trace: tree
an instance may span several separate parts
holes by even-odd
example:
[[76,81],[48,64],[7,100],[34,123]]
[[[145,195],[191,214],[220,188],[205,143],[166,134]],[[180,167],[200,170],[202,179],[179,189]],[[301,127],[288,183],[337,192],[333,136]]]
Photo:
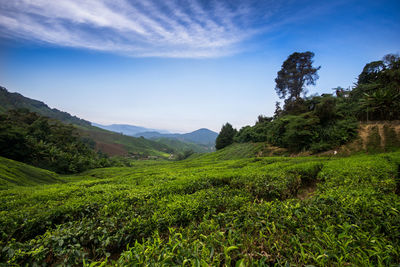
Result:
[[358,78],[358,84],[365,84],[370,83],[376,81],[379,77],[379,73],[384,70],[386,69],[386,67],[383,61],[374,61],[367,64],[366,64]]
[[374,61],[366,64],[358,79],[356,87],[353,90],[350,95],[352,101],[358,104],[358,115],[359,119],[374,120],[391,120],[398,119],[400,115],[400,57],[395,54],[389,54],[379,61]]
[[218,150],[223,148],[233,143],[233,139],[236,134],[237,131],[233,128],[231,124],[227,123],[226,124],[222,126],[221,130],[216,140],[216,149]]
[[313,61],[314,53],[308,51],[301,53],[296,52],[292,54],[286,59],[282,65],[281,70],[277,74],[277,78],[275,79],[276,85],[275,89],[278,95],[282,99],[288,97],[285,102],[293,102],[299,99],[301,94],[306,89],[303,87],[310,85],[315,85],[316,80],[319,78],[317,72],[320,68],[320,66],[315,69],[312,65]]
[[282,115],[282,110],[280,106],[280,102],[277,101],[275,104],[275,109],[273,118],[276,119]]

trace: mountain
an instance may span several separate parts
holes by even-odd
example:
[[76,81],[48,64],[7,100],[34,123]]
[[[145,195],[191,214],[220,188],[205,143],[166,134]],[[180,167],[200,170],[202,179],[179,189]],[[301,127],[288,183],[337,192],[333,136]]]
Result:
[[215,145],[215,141],[218,135],[219,134],[215,132],[205,128],[201,128],[201,129],[189,133],[183,134],[177,139],[183,138],[181,139],[186,140],[188,140],[187,141],[199,144],[206,144],[204,145],[211,144]]
[[92,125],[103,129],[119,133],[122,133],[126,135],[134,136],[137,134],[142,132],[155,131],[162,133],[167,133],[169,132],[165,130],[151,129],[139,126],[123,124],[102,125],[96,123],[92,123]]
[[23,108],[47,117],[55,119],[67,124],[72,124],[78,129],[79,133],[82,137],[92,139],[95,143],[95,149],[111,156],[118,155],[139,158],[155,157],[162,158],[168,158],[171,153],[174,153],[174,149],[164,144],[143,138],[137,138],[92,126],[90,122],[79,118],[70,114],[48,106],[44,103],[40,101],[28,98],[18,93],[14,93],[8,92],[6,88],[0,86],[0,113],[4,113],[12,109],[19,109]]
[[152,131],[139,133],[134,136],[138,137],[142,136],[145,138],[150,139],[167,138],[172,139],[176,139],[180,141],[186,142],[209,146],[207,147],[215,146],[215,141],[218,135],[218,133],[217,133],[205,128],[203,128],[189,133],[181,134],[163,134],[158,132]]

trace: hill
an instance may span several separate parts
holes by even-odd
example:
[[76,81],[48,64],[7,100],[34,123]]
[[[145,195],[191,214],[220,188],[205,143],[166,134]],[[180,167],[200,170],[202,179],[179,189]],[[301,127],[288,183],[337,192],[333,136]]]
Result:
[[150,139],[167,138],[172,139],[176,139],[185,142],[193,143],[203,145],[205,145],[209,147],[214,147],[215,145],[215,141],[218,135],[218,133],[217,133],[205,128],[202,128],[195,131],[189,133],[181,134],[176,133],[174,134],[164,134],[154,131],[138,133],[138,134],[134,135],[138,137],[142,136],[145,138]]
[[16,185],[21,186],[30,186],[44,184],[59,183],[64,181],[59,178],[57,174],[53,172],[46,170],[38,168],[19,162],[5,158],[0,156],[0,189],[4,189],[9,188]]
[[146,140],[109,131],[92,126],[90,122],[79,118],[70,114],[48,106],[44,103],[40,101],[28,98],[18,93],[14,93],[8,92],[6,88],[0,86],[0,113],[4,113],[13,109],[27,109],[32,112],[35,112],[43,116],[55,119],[67,124],[72,124],[77,127],[81,135],[94,140],[96,150],[100,151],[111,156],[132,156],[137,158],[158,157],[167,158],[169,153],[173,153],[174,149],[169,147],[165,144],[161,144],[151,140]]
[[180,152],[188,151],[192,151],[196,153],[203,153],[212,152],[213,150],[209,147],[205,145],[196,144],[187,142],[184,142],[177,139],[167,138],[158,138],[153,140],[157,142],[158,143],[164,144],[172,148],[174,148],[175,151]]
[[8,92],[6,88],[0,86],[0,113],[4,113],[8,110],[17,109],[27,109],[31,111],[50,118],[56,119],[65,123],[69,123],[77,125],[86,126],[86,127],[91,126],[90,122],[79,118],[68,113],[59,110],[54,108],[53,109],[48,106],[44,103],[40,101],[28,98],[18,93],[14,93]]
[[277,156],[284,156],[289,155],[289,152],[285,149],[272,146],[265,142],[253,143],[250,142],[246,143],[235,143],[217,151],[213,153],[198,155],[193,155],[190,157],[191,159],[212,160],[226,160],[248,158],[256,157]]

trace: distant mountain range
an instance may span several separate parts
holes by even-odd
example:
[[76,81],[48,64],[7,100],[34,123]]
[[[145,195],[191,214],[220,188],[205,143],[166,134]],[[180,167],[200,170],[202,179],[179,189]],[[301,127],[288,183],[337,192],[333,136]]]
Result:
[[144,127],[131,125],[123,124],[102,125],[96,123],[92,123],[92,125],[103,129],[119,133],[122,133],[126,135],[134,136],[139,133],[145,132],[154,131],[161,133],[169,133],[168,131],[164,130],[146,128]]
[[204,128],[188,133],[183,134],[175,133],[170,133],[165,130],[144,128],[144,127],[132,125],[120,124],[104,125],[92,123],[92,125],[100,128],[119,133],[136,137],[143,137],[147,139],[155,140],[164,139],[174,139],[183,142],[196,144],[209,147],[214,147],[216,138],[219,134],[208,129]]

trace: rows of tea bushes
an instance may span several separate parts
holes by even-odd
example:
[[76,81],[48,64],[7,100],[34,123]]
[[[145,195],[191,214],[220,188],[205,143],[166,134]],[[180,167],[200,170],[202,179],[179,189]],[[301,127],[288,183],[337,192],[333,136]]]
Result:
[[35,167],[30,165],[5,158],[0,156],[0,190],[9,188],[15,185],[25,186],[29,185],[29,186],[41,184],[45,184],[58,183],[63,182],[57,174],[53,172]]
[[395,265],[400,263],[400,205],[398,173],[400,162],[400,152],[371,156],[363,155],[346,158],[302,157],[294,158],[280,157],[253,158],[230,160],[218,160],[212,157],[199,158],[180,162],[134,162],[131,167],[95,169],[78,175],[61,177],[64,183],[26,187],[16,186],[0,191],[0,261],[8,265],[80,265],[173,266],[211,266],[284,265]]

